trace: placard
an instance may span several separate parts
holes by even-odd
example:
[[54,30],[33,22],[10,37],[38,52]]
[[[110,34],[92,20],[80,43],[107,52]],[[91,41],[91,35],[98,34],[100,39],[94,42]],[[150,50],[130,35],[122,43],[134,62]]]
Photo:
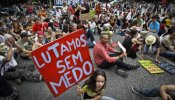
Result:
[[150,73],[152,74],[163,73],[164,73],[164,71],[156,65],[149,60],[138,60],[138,61],[142,66],[143,67]]
[[162,63],[158,64],[158,66],[167,72],[173,75],[175,74],[175,66],[174,66],[170,64],[165,62],[166,63]]
[[54,41],[47,44],[40,48],[39,48],[32,52],[32,59],[36,67],[39,71],[43,77],[47,85],[54,96],[57,96],[61,94],[69,89],[73,86],[75,85],[92,74],[94,70],[90,56],[88,47],[86,41],[86,37],[83,30],[78,30]]

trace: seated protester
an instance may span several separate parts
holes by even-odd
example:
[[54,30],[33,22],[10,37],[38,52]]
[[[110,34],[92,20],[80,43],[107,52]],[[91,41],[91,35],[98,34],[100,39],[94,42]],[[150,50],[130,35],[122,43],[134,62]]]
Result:
[[137,94],[145,98],[152,97],[161,97],[162,99],[163,100],[175,100],[175,85],[161,85],[160,87],[150,88],[140,89],[133,87],[132,86],[132,91]]
[[111,26],[113,31],[115,31],[116,25],[116,19],[114,15],[111,15],[109,21],[109,22]]
[[[111,68],[109,67],[115,66],[117,68],[116,70],[116,74],[118,74],[125,78],[129,75],[128,74],[121,70],[119,70],[119,68],[124,68],[128,70],[135,69],[139,67],[138,65],[132,65],[124,63],[121,59],[122,58],[128,55],[126,53],[122,53],[109,46],[108,41],[109,39],[108,34],[101,34],[100,37],[100,41],[98,42],[97,43],[94,48],[93,52],[94,60],[98,67],[104,69]],[[113,53],[115,54],[109,54],[109,52]]]
[[83,94],[83,100],[115,100],[115,99],[105,96],[103,96],[104,91],[106,84],[107,79],[106,76],[105,72],[102,70],[96,70],[88,80],[87,80],[82,88],[81,87],[77,85],[77,94],[79,95]]
[[55,32],[53,32],[51,27],[48,27],[48,28],[47,32],[44,33],[45,41],[45,43],[48,43],[54,41],[56,39],[55,36]]
[[[7,34],[6,34],[5,33],[4,38],[0,39],[5,41],[1,43],[5,43],[1,46],[0,50],[1,48],[0,52],[1,50],[0,57],[0,67],[1,65],[0,72],[1,70],[0,74],[6,79],[10,80],[14,80],[18,83],[21,84],[21,80],[24,79],[30,81],[42,81],[42,76],[39,74],[35,74],[31,71],[34,71],[30,68],[20,69],[22,68],[17,67],[17,63],[13,56],[13,52],[16,50],[12,47],[14,46],[18,49],[20,49],[20,50],[25,52],[25,49],[21,48],[18,44],[16,44],[14,39],[11,35]],[[30,66],[29,66],[27,67],[32,67]]]
[[168,58],[175,58],[175,30],[173,27],[168,30],[168,35],[166,35],[165,38],[164,36],[161,44],[160,55],[161,56]]
[[63,2],[62,10],[62,14],[65,15],[67,15],[68,10],[68,6],[67,6],[66,2]]
[[81,12],[82,14],[89,13],[90,9],[89,5],[87,1],[88,0],[83,0],[83,3],[81,7]]
[[37,32],[38,34],[37,33],[37,38],[35,42],[32,47],[32,51],[38,49],[36,48],[42,47],[44,43],[43,44],[44,40],[44,33],[41,31]]
[[155,16],[152,17],[152,21],[149,25],[148,30],[149,31],[155,34],[159,34],[158,33],[160,29],[160,24],[157,20],[157,17]]
[[[7,74],[9,72],[7,71],[14,70],[15,70],[15,68],[17,65],[17,63],[13,56],[13,45],[15,45],[14,42],[15,44],[15,40],[12,39],[14,38],[10,39],[8,38],[12,35],[6,34],[5,33],[4,37],[1,37],[1,41],[0,48],[1,46],[0,51],[0,56],[1,68],[0,72],[1,70],[1,75],[3,76]],[[19,75],[16,75],[16,78],[15,75],[13,76],[14,78],[12,79],[17,79]]]
[[27,34],[31,36],[32,34],[32,30],[29,24],[25,24],[27,25],[23,26],[24,30],[21,32],[26,31],[27,33]]
[[155,60],[157,63],[158,61],[159,63],[158,58],[160,51],[160,40],[157,34],[153,33],[150,33],[148,34],[144,37],[143,42],[141,49],[141,56],[143,57],[144,56],[143,53],[147,54],[150,47],[151,46],[153,47],[151,48],[154,53],[155,54],[156,54]]
[[128,29],[129,25],[126,18],[123,18],[122,20],[123,24],[122,24],[121,28],[120,32],[121,31],[119,34],[119,35],[124,36],[125,34],[125,30]]
[[126,49],[127,56],[133,58],[133,59],[137,58],[136,53],[139,49],[139,44],[141,44],[141,42],[139,42],[139,41],[136,36],[137,36],[137,31],[135,30],[130,30],[129,35],[124,39],[123,44],[123,45]]
[[166,22],[161,22],[160,25],[160,30],[158,34],[160,36],[165,33],[167,33],[168,29],[165,23]]
[[78,23],[77,29],[83,29],[85,33],[87,42],[89,48],[93,48],[95,45],[96,44],[95,39],[91,30],[87,29],[87,32],[86,29],[85,25],[80,23],[79,25]]
[[34,23],[32,25],[32,31],[34,35],[37,31],[41,31],[42,29],[42,23],[41,23],[39,18],[35,18],[34,21]]
[[111,46],[113,42],[112,39],[113,31],[110,30],[110,24],[109,26],[106,24],[104,24],[103,28],[103,32],[102,30],[101,34],[108,34],[109,39],[109,43]]
[[96,27],[95,18],[93,18],[89,21],[88,22],[89,26],[89,30],[91,30],[94,35],[96,31],[95,32],[97,25]]
[[105,15],[101,15],[100,18],[100,19],[97,23],[97,33],[100,35],[103,29],[104,24],[108,22],[105,20]]
[[17,43],[20,47],[21,48],[25,49],[27,51],[23,52],[25,51],[19,51],[19,56],[23,58],[29,58],[30,56],[30,52],[32,51],[33,41],[29,39],[28,34],[27,32],[21,32],[20,35],[21,39],[18,40]]

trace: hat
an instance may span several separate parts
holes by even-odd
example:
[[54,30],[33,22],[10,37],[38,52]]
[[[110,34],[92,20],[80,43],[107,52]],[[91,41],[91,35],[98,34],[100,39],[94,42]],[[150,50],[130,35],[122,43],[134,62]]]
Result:
[[150,35],[146,37],[145,41],[147,45],[153,45],[156,41],[156,37],[152,35]]

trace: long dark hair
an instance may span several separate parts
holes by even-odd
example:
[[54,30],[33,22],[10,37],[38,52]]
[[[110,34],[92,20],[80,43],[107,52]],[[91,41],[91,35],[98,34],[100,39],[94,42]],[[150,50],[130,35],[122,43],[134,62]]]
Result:
[[[96,88],[96,80],[97,76],[101,75],[102,76],[105,78],[104,87],[103,85],[102,89],[105,88],[106,84],[106,80],[107,80],[105,72],[102,70],[96,70],[89,79],[87,83],[88,89],[89,89],[94,92],[100,92],[95,90]],[[101,90],[100,89],[100,91],[101,91]]]

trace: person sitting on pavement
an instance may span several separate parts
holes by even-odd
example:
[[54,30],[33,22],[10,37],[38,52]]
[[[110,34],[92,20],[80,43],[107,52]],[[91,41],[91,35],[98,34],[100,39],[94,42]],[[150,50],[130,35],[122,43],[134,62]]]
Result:
[[55,32],[51,29],[53,28],[49,27],[48,28],[47,32],[44,33],[45,41],[45,43],[48,43],[53,41],[57,38],[55,38]]
[[0,74],[6,79],[10,80],[14,80],[19,84],[21,84],[21,80],[24,79],[30,81],[42,81],[42,77],[41,75],[37,73],[33,73],[33,68],[30,67],[32,66],[25,66],[25,68],[23,69],[19,67],[16,61],[13,56],[13,52],[14,53],[16,49],[14,48],[13,47],[13,46],[17,48],[18,50],[20,49],[21,51],[25,51],[25,49],[21,48],[15,41],[15,40],[11,35],[7,34],[5,34],[3,38],[2,36],[0,40],[2,40],[1,45],[2,43],[0,50],[1,48],[0,52],[1,50],[0,57],[0,64],[1,68],[0,69],[1,73]]
[[159,32],[160,27],[160,23],[157,21],[157,17],[155,16],[152,17],[152,22],[149,24],[148,31],[153,33],[158,34]]
[[44,43],[43,44],[44,40],[44,33],[42,31],[38,31],[37,38],[35,42],[32,47],[32,51],[38,49],[36,48],[42,47]]
[[123,42],[123,46],[126,48],[127,56],[132,58],[133,59],[137,58],[136,53],[139,49],[139,45],[142,43],[137,39],[136,35],[137,37],[137,30],[130,30],[129,35],[125,37],[124,41]]
[[174,27],[170,28],[168,31],[168,35],[167,35],[164,37],[163,38],[161,45],[160,52],[160,56],[162,56],[168,58],[174,58],[175,61],[175,31]]
[[[108,34],[101,34],[100,37],[100,41],[98,42],[97,43],[94,48],[93,53],[94,58],[95,62],[99,68],[106,69],[111,67],[114,66],[117,68],[116,73],[117,74],[118,74],[125,78],[129,75],[122,70],[117,69],[119,68],[124,68],[128,70],[135,69],[136,69],[140,66],[136,65],[132,65],[124,63],[121,59],[124,57],[128,56],[127,55],[126,53],[122,53],[118,51],[111,47],[110,46],[108,43],[109,39]],[[113,54],[109,54],[109,52],[115,53]]]
[[134,21],[135,23],[136,21],[136,25],[140,27],[142,30],[144,22],[142,18],[140,13],[138,13],[135,17],[137,18],[133,19]]
[[112,47],[113,40],[112,42],[113,31],[110,30],[111,25],[109,23],[107,26],[107,24],[103,26],[103,32],[102,30],[101,34],[108,34],[109,42],[109,43]]
[[132,91],[137,94],[145,98],[156,97],[161,97],[162,99],[163,100],[175,100],[175,85],[161,85],[160,87],[152,88],[139,89],[134,87],[132,87]]
[[28,34],[27,32],[21,32],[20,35],[21,39],[18,40],[17,43],[21,48],[25,49],[25,53],[24,51],[20,51],[19,49],[19,56],[22,58],[29,58],[30,56],[31,50],[32,52],[33,41],[29,39]]
[[156,55],[155,60],[157,62],[159,62],[158,57],[159,57],[160,49],[160,40],[157,34],[153,33],[150,33],[146,35],[143,39],[143,43],[141,49],[141,54],[142,58],[144,55],[142,54],[147,54],[149,50],[150,47],[153,47],[151,48],[155,55]]

